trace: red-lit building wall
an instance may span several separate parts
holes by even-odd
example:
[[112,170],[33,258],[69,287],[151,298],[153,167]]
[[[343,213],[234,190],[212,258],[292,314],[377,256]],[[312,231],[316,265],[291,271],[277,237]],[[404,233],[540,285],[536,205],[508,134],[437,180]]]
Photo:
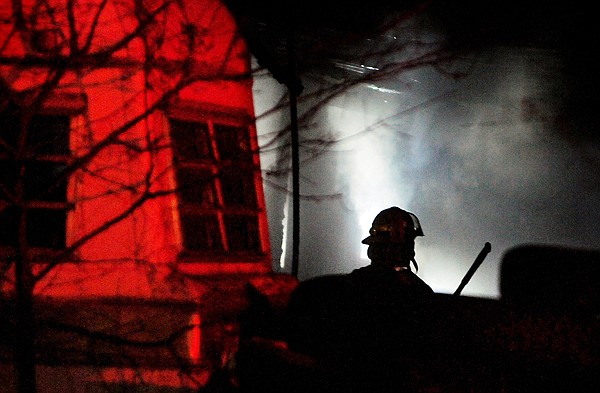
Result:
[[[92,65],[83,69],[66,69],[64,75],[43,106],[58,111],[76,106],[72,120],[71,150],[75,157],[81,157],[107,140],[114,131],[141,117],[118,138],[143,150],[149,138],[159,142],[156,151],[137,153],[124,143],[114,143],[103,149],[80,171],[75,174],[69,184],[69,200],[76,201],[74,209],[69,213],[67,227],[67,243],[72,244],[103,225],[130,207],[139,196],[148,180],[153,191],[170,190],[178,187],[172,168],[172,151],[169,147],[169,128],[164,108],[174,111],[218,112],[221,117],[230,113],[252,119],[254,114],[249,69],[249,55],[229,13],[218,1],[191,1],[189,5],[181,2],[171,2],[163,12],[158,12],[147,34],[131,40],[126,47],[116,50],[105,64],[88,59]],[[99,233],[77,249],[77,260],[85,262],[102,262],[119,261],[117,268],[132,260],[161,264],[177,264],[182,247],[181,230],[179,226],[177,194],[170,193],[166,196],[148,199],[127,218]],[[102,1],[78,2],[76,20],[80,48],[91,36],[89,54],[100,53],[132,32],[140,22],[132,15],[135,11],[123,2],[109,2],[105,10],[100,11],[96,8]],[[12,61],[4,61],[1,70],[3,79],[13,92],[35,90],[46,86],[53,68],[45,66],[43,53],[39,56],[42,67],[25,67],[18,61],[31,48],[23,35],[16,33],[13,26],[4,22],[2,29],[3,57]],[[269,245],[265,214],[260,219],[261,248],[265,258],[253,263],[241,260],[231,260],[215,264],[203,259],[203,264],[192,267],[193,262],[188,262],[183,269],[194,273],[243,272],[267,272],[270,268]],[[55,29],[59,26],[64,27],[58,35],[65,40],[70,39],[68,17],[63,1],[39,2],[57,6],[52,20],[36,21],[33,30]],[[188,42],[181,39],[183,28],[194,29],[201,36],[193,50],[181,46]],[[170,89],[177,90],[169,102],[146,116],[148,108],[172,93]],[[52,276],[80,275],[80,264],[72,269],[62,267]],[[89,287],[93,295],[108,293],[115,289],[102,283],[100,288]],[[32,19],[35,14],[45,16],[46,10],[25,7],[26,18]],[[257,187],[259,209],[265,211],[260,180]],[[7,3],[2,9],[3,19],[8,20],[13,12]],[[252,149],[257,151],[255,128],[250,126]],[[152,56],[152,69],[143,69],[145,56]],[[183,89],[173,87],[185,77],[197,82],[184,83]],[[139,294],[147,289],[120,288],[130,294]],[[160,45],[152,41],[153,34],[161,37]],[[70,55],[66,46],[60,52],[67,59]],[[180,71],[183,62],[188,62],[190,70]],[[152,10],[166,2],[154,1]],[[126,187],[138,189],[131,192],[122,191]],[[131,273],[128,267],[121,274]],[[95,33],[89,33],[95,23]],[[55,294],[67,294],[64,289]],[[35,5],[34,0],[23,3]]]
[[[25,0],[0,4],[0,91],[3,104],[16,100],[21,111],[36,105],[36,97],[42,97],[37,113],[64,114],[70,116],[70,163],[79,163],[68,181],[67,200],[71,205],[66,218],[65,248],[73,247],[73,253],[46,272],[47,262],[38,260],[33,265],[34,273],[44,272],[35,288],[37,298],[71,302],[137,299],[133,302],[183,303],[193,326],[217,319],[219,314],[236,315],[244,306],[244,284],[248,282],[280,294],[294,281],[272,275],[270,248],[254,117],[249,53],[228,10],[217,0],[80,1],[46,0]],[[253,191],[252,204],[227,211],[227,198],[221,190],[211,196],[215,217],[240,219],[229,226],[220,225],[225,239],[231,226],[240,243],[236,252],[220,253],[187,250],[183,214],[185,202],[197,208],[205,205],[183,200],[178,190],[184,185],[178,176],[171,119],[190,123],[207,120],[214,138],[219,129],[248,130],[240,151],[251,154],[252,181],[232,190]],[[194,327],[189,333],[188,356],[196,363],[201,356],[200,342],[215,341]],[[5,274],[2,285],[5,294],[10,293],[12,280]],[[228,189],[219,172],[212,172],[224,191]],[[243,227],[243,214],[250,214],[249,226]],[[218,141],[211,139],[212,147],[219,151]],[[245,236],[246,227],[257,233]],[[22,9],[12,7],[22,2]]]

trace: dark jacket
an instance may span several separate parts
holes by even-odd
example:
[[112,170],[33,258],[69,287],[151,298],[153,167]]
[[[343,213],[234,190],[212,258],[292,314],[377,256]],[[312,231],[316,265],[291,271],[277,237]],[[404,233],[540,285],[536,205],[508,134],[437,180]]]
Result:
[[293,293],[288,307],[289,325],[289,345],[292,350],[310,355],[331,366],[340,374],[349,391],[360,393],[373,391],[392,392],[410,388],[404,371],[416,353],[423,354],[427,349],[432,314],[430,308],[434,298],[434,292],[429,286],[408,269],[400,271],[375,265],[369,265],[344,275],[321,276],[302,282]]

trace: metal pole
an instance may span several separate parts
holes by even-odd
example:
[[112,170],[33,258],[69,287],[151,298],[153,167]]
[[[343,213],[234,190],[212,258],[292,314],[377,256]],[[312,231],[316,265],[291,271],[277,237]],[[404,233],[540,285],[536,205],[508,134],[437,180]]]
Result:
[[296,68],[293,14],[292,10],[288,28],[287,45],[288,65],[291,76],[288,86],[289,97],[290,101],[290,118],[291,140],[292,168],[293,207],[292,218],[292,268],[291,272],[292,276],[297,277],[299,266],[299,244],[300,224],[299,220],[300,210],[299,173],[299,143],[297,113],[297,96],[298,92],[294,83],[294,78],[296,74]]
[[468,271],[465,276],[462,280],[459,286],[456,290],[453,295],[455,296],[459,296],[464,288],[470,280],[483,261],[491,250],[491,244],[487,241],[484,246],[478,255]]

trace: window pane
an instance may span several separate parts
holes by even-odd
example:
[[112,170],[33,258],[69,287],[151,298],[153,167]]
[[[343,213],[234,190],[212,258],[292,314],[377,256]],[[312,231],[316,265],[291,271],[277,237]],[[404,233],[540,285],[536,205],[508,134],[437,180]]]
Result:
[[221,180],[223,196],[225,205],[230,206],[238,206],[252,208],[256,208],[256,193],[253,175],[251,171],[243,170],[239,170],[235,171],[230,169],[222,173]]
[[176,161],[182,162],[203,159],[209,159],[213,157],[208,129],[208,125],[205,123],[184,121],[173,119],[169,119],[174,152]]
[[18,228],[17,214],[17,210],[14,208],[5,207],[7,208],[0,210],[0,245],[9,246],[13,246],[17,244]]
[[[56,249],[65,248],[66,219],[66,210],[40,209],[32,209],[28,211],[26,223],[27,227],[27,245],[35,247],[46,247]],[[18,237],[18,210],[15,208],[6,208],[0,212],[0,245],[16,246]]]
[[13,105],[9,104],[0,113],[0,154],[8,152],[11,149],[15,149],[17,142],[20,128],[19,123],[19,113],[17,108]]
[[253,216],[245,216],[231,215],[225,217],[225,221],[226,231],[229,243],[229,247],[231,251],[260,251],[258,224],[257,218]]
[[25,173],[25,196],[27,200],[66,202],[67,180],[64,176],[66,165],[59,163],[38,161],[27,165]]
[[29,125],[28,138],[28,146],[33,148],[35,153],[53,155],[70,155],[69,144],[70,119],[68,116],[50,115],[38,115],[33,117]]
[[[24,182],[25,184],[25,199],[28,200],[59,202],[66,201],[67,179],[63,175],[67,165],[60,163],[38,161],[31,163],[26,166]],[[8,192],[12,192],[16,184],[18,173],[17,166],[12,162],[0,160],[0,185],[5,188]],[[0,192],[0,199],[7,199],[7,197]]]
[[218,222],[216,216],[182,214],[182,223],[184,235],[184,243],[185,248],[190,250],[223,251],[223,244],[221,238]]
[[180,168],[177,172],[178,184],[181,201],[185,203],[204,206],[207,207],[214,206],[216,201],[214,185],[214,176],[208,170],[200,170],[193,168]]
[[[18,173],[16,164],[14,162],[6,160],[0,160],[0,185],[5,188],[9,192],[13,192],[15,187]],[[0,200],[5,198],[0,192]]]
[[30,246],[39,247],[46,247],[56,249],[60,249],[65,247],[66,219],[66,210],[38,209],[33,209],[28,212],[27,219],[27,241]]
[[214,124],[215,131],[220,159],[245,160],[251,160],[252,157],[250,149],[248,127],[231,126],[219,124]]
[[[37,115],[32,117],[29,126],[27,134],[27,143],[28,147],[32,148],[34,153],[42,154],[61,155],[66,155],[70,154],[69,145],[70,119],[68,116],[52,115]],[[0,153],[6,151],[7,147],[16,148],[20,131],[20,111],[10,104],[7,108],[0,113]]]

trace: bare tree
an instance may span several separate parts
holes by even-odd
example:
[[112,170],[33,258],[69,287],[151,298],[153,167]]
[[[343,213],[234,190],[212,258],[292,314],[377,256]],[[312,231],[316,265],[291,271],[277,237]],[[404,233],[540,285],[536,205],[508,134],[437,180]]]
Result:
[[[189,374],[194,365],[181,357],[182,339],[201,322],[188,320],[194,303],[184,300],[174,319],[148,310],[131,323],[123,322],[123,312],[113,306],[86,306],[65,316],[64,308],[48,306],[47,297],[99,297],[86,283],[77,284],[88,275],[102,275],[127,263],[146,274],[146,294],[158,291],[176,293],[186,278],[168,264],[182,252],[180,224],[171,218],[177,195],[203,188],[174,178],[173,158],[179,151],[166,131],[167,115],[176,105],[211,89],[222,90],[222,100],[228,100],[227,91],[250,85],[250,70],[243,42],[223,5],[219,1],[141,0],[122,1],[108,0],[88,1],[14,0],[0,5],[0,215],[2,305],[11,316],[6,323],[14,339],[11,351],[20,393],[37,391],[36,366],[38,359],[59,364],[84,360],[100,365],[119,356],[123,364],[132,365],[148,356],[143,353],[156,348],[153,358],[170,355],[179,371]],[[107,287],[105,293],[114,298],[145,297],[126,285],[136,274],[122,280],[123,289]],[[238,248],[259,248],[258,241],[241,231]],[[170,234],[161,233],[157,227],[164,224],[172,229]],[[242,108],[252,101],[242,93]],[[246,150],[253,157],[257,149],[246,146]],[[185,300],[190,294],[182,291],[178,296]],[[158,310],[168,310],[171,306],[164,304]]]

